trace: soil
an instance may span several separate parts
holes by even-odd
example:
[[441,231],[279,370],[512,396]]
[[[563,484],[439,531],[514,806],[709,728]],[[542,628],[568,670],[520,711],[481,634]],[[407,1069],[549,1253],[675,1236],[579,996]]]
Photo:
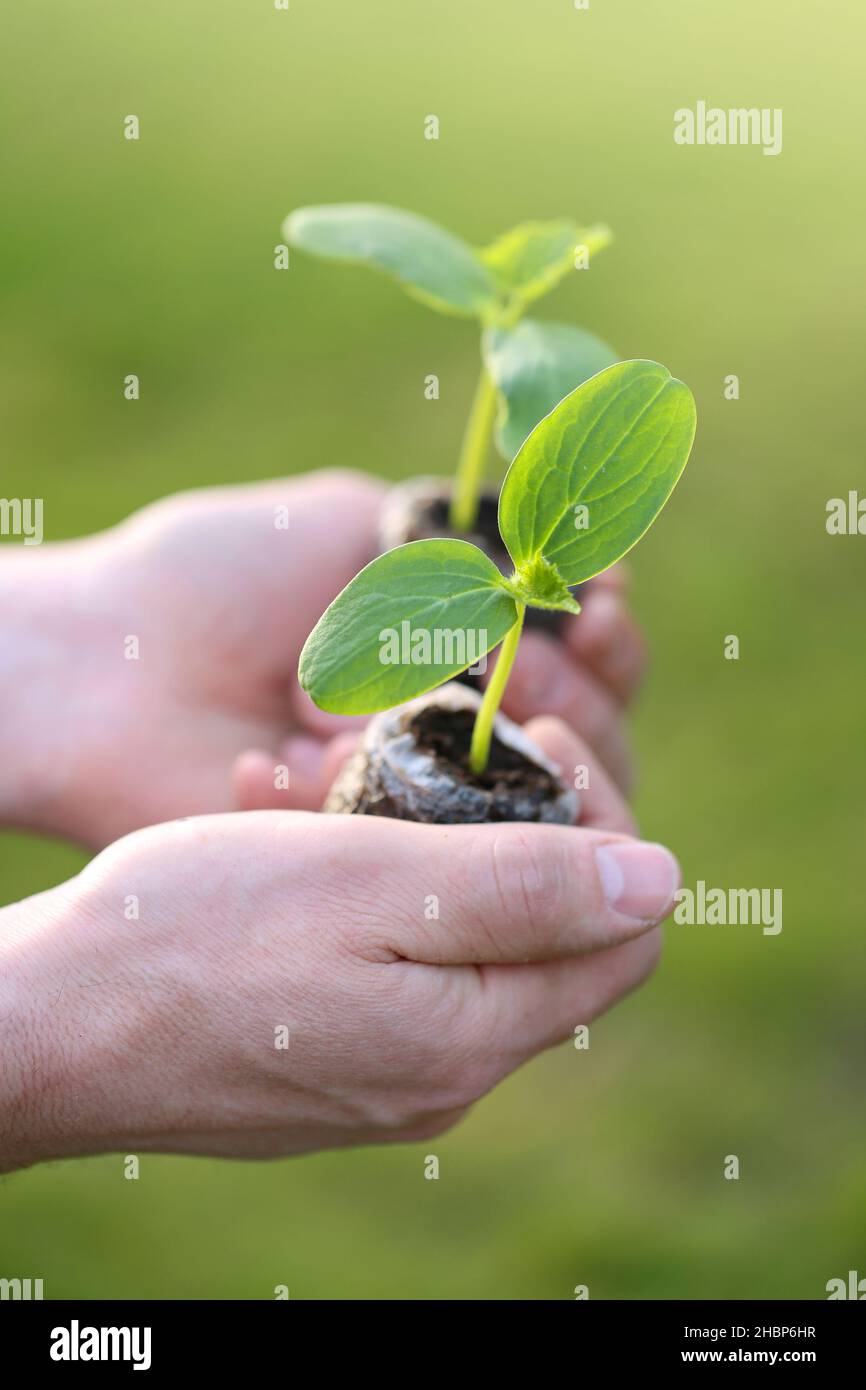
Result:
[[551,773],[515,749],[501,742],[494,734],[487,768],[479,775],[469,770],[469,752],[475,716],[470,710],[449,711],[436,706],[428,706],[413,718],[408,727],[414,738],[417,749],[434,757],[438,766],[456,782],[474,786],[500,797],[510,791],[521,790],[540,800],[551,799],[558,795],[561,789],[559,782]]
[[481,696],[466,685],[453,681],[408,704],[375,716],[368,724],[358,746],[337,777],[323,808],[328,813],[383,816],[432,824],[456,824],[515,821],[575,824],[579,810],[579,795],[517,725],[500,713],[495,718],[489,763],[483,775],[471,774],[468,763],[471,735]]

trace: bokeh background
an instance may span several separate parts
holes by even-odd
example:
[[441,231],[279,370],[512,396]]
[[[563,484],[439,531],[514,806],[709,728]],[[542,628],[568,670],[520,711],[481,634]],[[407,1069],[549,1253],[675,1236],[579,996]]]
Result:
[[[643,772],[637,804],[645,833],[678,849],[688,883],[784,889],[784,931],[767,938],[755,927],[670,927],[661,970],[643,990],[593,1027],[588,1053],[567,1045],[524,1068],[434,1148],[443,1168],[438,1183],[422,1179],[425,1145],[329,1154],[263,1166],[146,1156],[140,1182],[123,1181],[118,1158],[59,1163],[0,1182],[0,1275],[43,1276],[48,1297],[268,1298],[284,1282],[294,1298],[566,1299],[584,1282],[594,1298],[823,1297],[827,1279],[866,1266],[866,1118],[864,1114],[864,538],[826,535],[826,500],[866,486],[863,447],[864,283],[862,149],[866,15],[857,0],[594,0],[586,13],[564,0],[293,0],[287,14],[267,0],[89,0],[85,7],[49,0],[7,13],[0,101],[5,150],[0,349],[3,496],[44,496],[48,538],[93,532],[168,490],[275,475],[337,462],[399,477],[451,468],[477,370],[473,325],[435,316],[371,273],[295,257],[288,273],[272,268],[282,216],[299,203],[374,199],[420,210],[480,243],[524,218],[568,214],[613,225],[616,245],[543,304],[541,315],[582,323],[629,355],[659,358],[695,389],[700,417],[697,451],[671,506],[635,556],[635,605],[653,646],[653,669],[634,727]],[[784,108],[784,149],[675,147],[672,111],[696,103]],[[84,861],[76,849],[7,832],[0,837],[3,902],[67,878]],[[122,378],[135,370],[144,384],[139,404],[123,401]],[[141,141],[121,138],[126,114],[140,115]],[[441,401],[423,399],[426,373],[441,376]],[[724,1155],[740,1156],[740,1181],[723,1180]],[[725,635],[740,636],[740,661],[723,660]],[[740,401],[723,399],[726,374],[740,375]],[[440,141],[422,139],[428,113],[440,116]]]

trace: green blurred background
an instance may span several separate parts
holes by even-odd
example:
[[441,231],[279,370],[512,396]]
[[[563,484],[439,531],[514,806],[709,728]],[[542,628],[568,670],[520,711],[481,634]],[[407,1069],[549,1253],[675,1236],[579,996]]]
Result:
[[[289,273],[272,268],[281,219],[296,204],[365,199],[416,208],[480,243],[526,217],[568,214],[612,223],[616,245],[544,303],[541,315],[583,323],[629,355],[659,358],[695,389],[700,419],[696,453],[673,503],[635,558],[635,602],[655,657],[634,730],[643,772],[637,804],[645,833],[678,849],[688,883],[784,889],[784,931],[774,938],[753,927],[670,927],[661,970],[642,991],[592,1027],[590,1051],[559,1048],[515,1075],[451,1134],[420,1146],[338,1153],[265,1165],[144,1157],[140,1182],[124,1182],[117,1157],[52,1165],[0,1183],[0,1275],[43,1276],[48,1297],[268,1298],[284,1282],[294,1298],[566,1299],[584,1282],[593,1298],[823,1297],[827,1279],[866,1266],[863,892],[863,538],[826,535],[825,502],[863,484],[864,189],[857,181],[866,102],[861,72],[866,16],[857,0],[791,4],[790,0],[594,0],[586,13],[567,0],[293,0],[287,14],[267,0],[92,0],[75,7],[56,0],[7,13],[0,118],[6,133],[0,372],[4,496],[44,496],[48,538],[91,532],[178,487],[259,478],[336,462],[398,476],[450,469],[475,380],[476,348],[472,324],[435,316],[369,272],[294,257]],[[677,148],[672,111],[697,102],[784,108],[784,152],[771,159],[755,148]],[[71,848],[6,833],[0,839],[3,902],[68,877],[83,861]],[[141,402],[123,401],[122,378],[141,375]],[[424,1153],[440,1155],[440,1181],[422,1179]],[[126,114],[142,119],[138,144],[121,138]],[[740,1156],[740,1182],[722,1179],[724,1155]],[[440,374],[441,401],[423,399],[426,373]],[[741,400],[723,399],[726,374],[740,375]],[[439,115],[441,140],[423,140],[423,119]],[[738,634],[740,661],[723,660],[723,639]]]

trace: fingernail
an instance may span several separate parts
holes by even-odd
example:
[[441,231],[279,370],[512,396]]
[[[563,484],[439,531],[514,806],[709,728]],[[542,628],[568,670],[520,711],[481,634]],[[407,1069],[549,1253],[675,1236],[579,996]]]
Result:
[[636,841],[605,844],[596,850],[597,865],[605,897],[609,905],[619,913],[638,921],[651,922],[659,920],[670,906],[673,895],[680,882],[680,872],[677,860],[665,847],[657,844]]

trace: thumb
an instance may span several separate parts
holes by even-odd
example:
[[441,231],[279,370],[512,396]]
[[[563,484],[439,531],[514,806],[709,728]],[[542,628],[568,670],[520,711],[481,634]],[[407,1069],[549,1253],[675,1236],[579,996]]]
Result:
[[[356,859],[359,879],[378,904],[400,905],[397,912],[377,912],[379,945],[400,958],[437,965],[498,964],[553,960],[619,945],[649,930],[671,912],[680,880],[678,863],[666,848],[607,831],[516,823],[446,826],[350,817],[341,829],[344,865]],[[429,921],[425,906],[431,894],[436,897],[436,917]]]

